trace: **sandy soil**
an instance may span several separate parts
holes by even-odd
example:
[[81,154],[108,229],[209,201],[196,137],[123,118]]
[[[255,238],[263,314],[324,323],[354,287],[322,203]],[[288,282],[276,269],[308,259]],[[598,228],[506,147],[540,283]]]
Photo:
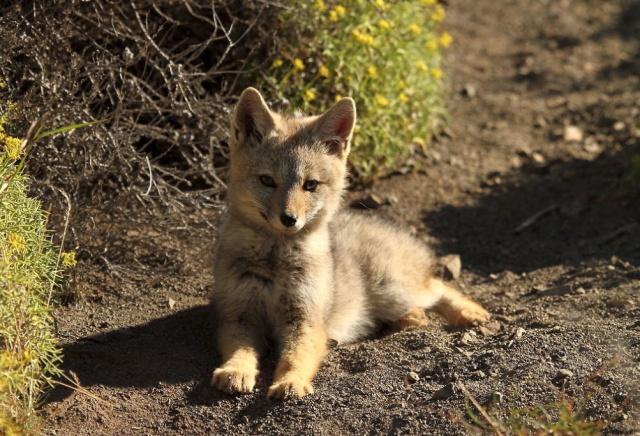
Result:
[[[75,295],[56,312],[58,333],[64,347],[64,369],[92,395],[60,388],[53,391],[43,406],[47,434],[201,434],[278,433],[329,434],[352,433],[465,434],[473,431],[462,390],[449,388],[461,383],[492,415],[503,422],[514,409],[565,401],[590,420],[601,422],[607,434],[636,434],[640,429],[640,209],[637,201],[625,195],[621,181],[631,155],[640,152],[640,1],[599,2],[582,0],[536,1],[450,1],[446,26],[456,40],[448,56],[450,125],[427,152],[406,162],[415,170],[385,179],[364,191],[351,191],[350,200],[374,193],[391,203],[371,212],[407,226],[442,255],[457,253],[462,257],[463,271],[456,285],[485,304],[497,320],[487,328],[467,332],[444,327],[435,316],[429,329],[387,333],[363,342],[332,349],[315,382],[316,394],[300,400],[277,402],[265,399],[274,359],[266,359],[264,375],[255,394],[236,398],[214,392],[207,383],[217,362],[205,297],[210,281],[209,264],[217,214],[176,216],[141,209],[122,197],[108,204],[83,207],[75,213],[80,263],[69,287]],[[578,126],[584,138],[565,141],[566,126]]]

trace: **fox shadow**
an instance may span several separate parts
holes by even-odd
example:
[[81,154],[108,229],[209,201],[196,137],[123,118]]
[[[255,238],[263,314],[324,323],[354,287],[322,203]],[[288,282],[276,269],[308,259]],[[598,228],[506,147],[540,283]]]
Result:
[[[63,361],[60,370],[70,378],[76,380],[82,387],[101,386],[151,389],[169,385],[182,383],[187,385],[186,399],[190,404],[211,405],[232,397],[213,388],[210,384],[212,370],[219,364],[219,356],[216,351],[214,338],[215,320],[212,312],[206,304],[182,310],[167,316],[142,324],[84,337],[62,347]],[[244,416],[263,416],[275,403],[264,397],[275,367],[274,356],[271,352],[260,360],[261,372],[266,375],[259,377],[256,388],[257,393],[245,406]],[[72,389],[58,384],[45,398],[46,403],[61,401],[72,393]]]
[[464,267],[483,275],[505,271],[520,273],[556,265],[576,265],[596,259],[611,261],[613,257],[636,266],[640,265],[640,211],[638,198],[626,190],[625,181],[632,156],[640,152],[640,140],[614,153],[605,152],[592,160],[573,159],[552,161],[544,165],[528,164],[515,171],[494,176],[485,183],[484,191],[473,204],[459,207],[448,205],[423,213],[423,221],[437,241],[436,249],[440,254],[460,253]]
[[[118,387],[132,387],[153,388],[161,385],[207,380],[218,359],[213,340],[214,322],[212,311],[205,305],[179,311],[173,314],[141,324],[81,338],[62,347],[63,361],[60,369],[66,374],[77,379],[81,386],[104,385]],[[70,395],[70,389],[59,386],[48,395],[47,401],[55,401]]]

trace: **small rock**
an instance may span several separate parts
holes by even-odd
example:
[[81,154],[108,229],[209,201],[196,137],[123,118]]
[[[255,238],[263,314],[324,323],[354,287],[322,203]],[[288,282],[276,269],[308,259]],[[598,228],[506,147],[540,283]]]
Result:
[[517,327],[514,333],[514,338],[517,340],[521,339],[524,335],[526,332],[526,330],[525,329],[521,327]]
[[359,200],[352,202],[351,207],[356,208],[362,209],[373,210],[380,208],[382,206],[383,202],[381,198],[375,194],[369,194],[369,195]]
[[582,287],[578,287],[575,291],[576,294],[580,295],[584,295],[586,294],[586,290]]
[[456,255],[451,255],[445,256],[440,260],[444,268],[444,275],[446,279],[451,280],[455,280],[459,278],[461,273],[461,259],[459,255],[455,254]]
[[498,321],[492,321],[483,325],[478,328],[479,332],[484,336],[490,336],[495,334],[500,331],[501,325]]
[[460,342],[463,344],[468,344],[475,341],[476,337],[475,334],[471,334],[470,332],[465,332],[462,336]]
[[175,307],[176,303],[176,301],[171,298],[169,298],[167,304],[168,302],[168,306],[171,310],[172,309]]
[[474,378],[477,379],[482,379],[486,378],[486,374],[481,370],[478,370],[471,373]]
[[546,160],[544,156],[544,155],[539,152],[533,152],[531,155],[532,160],[537,163],[540,164],[544,164]]
[[494,273],[490,273],[492,274],[489,274],[489,278],[493,280],[494,280],[498,279],[498,275]]
[[407,374],[406,379],[407,382],[412,384],[418,382],[420,379],[419,375],[415,372],[413,371],[411,371]]
[[495,404],[499,404],[503,402],[504,396],[501,392],[497,391],[496,391],[491,394],[491,402]]
[[597,154],[601,152],[602,148],[593,138],[589,138],[586,142],[584,146],[584,150],[592,154]]
[[386,202],[385,203],[391,204],[395,204],[399,202],[399,201],[398,197],[394,195],[391,195],[386,198]]
[[618,121],[613,124],[613,130],[618,132],[624,130],[626,126],[624,122],[620,121]]
[[462,95],[468,98],[473,98],[477,95],[477,91],[475,87],[471,84],[465,84],[463,88],[461,94],[462,92]]
[[449,397],[453,396],[457,391],[457,390],[456,386],[452,383],[448,383],[440,389],[433,394],[431,398],[434,400],[451,398]]
[[574,374],[573,373],[573,372],[567,369],[559,369],[556,375],[556,378],[559,379],[563,379],[572,378]]
[[578,127],[573,125],[569,125],[564,127],[563,135],[564,141],[571,142],[581,142],[583,139],[583,130]]
[[532,287],[532,292],[538,293],[536,292],[542,292],[546,290],[546,287],[542,285],[538,284],[537,284]]
[[546,126],[547,124],[546,120],[545,119],[542,115],[538,115],[540,116],[537,116],[535,121],[534,122],[534,127],[538,128],[542,128]]

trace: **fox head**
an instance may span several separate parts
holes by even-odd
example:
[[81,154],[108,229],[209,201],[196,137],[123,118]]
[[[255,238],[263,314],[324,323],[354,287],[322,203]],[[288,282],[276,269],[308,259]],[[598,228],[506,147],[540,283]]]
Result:
[[339,206],[347,172],[346,163],[356,119],[355,102],[350,98],[343,98],[322,115],[302,118],[288,118],[270,110],[260,93],[255,88],[248,88],[242,93],[231,118],[229,204],[230,212],[247,223],[279,236],[288,236],[315,228],[330,219]]

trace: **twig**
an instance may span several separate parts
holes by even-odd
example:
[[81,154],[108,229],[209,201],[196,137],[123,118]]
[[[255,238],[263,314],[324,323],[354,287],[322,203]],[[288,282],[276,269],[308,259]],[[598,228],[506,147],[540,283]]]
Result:
[[149,174],[149,183],[147,191],[142,195],[148,196],[151,191],[153,184],[153,177],[151,164],[149,158],[147,154],[146,158],[146,162],[148,166]]
[[634,222],[623,226],[611,232],[596,240],[596,244],[603,244],[611,241],[615,239],[622,234],[630,232],[633,229],[639,224]]
[[554,204],[546,208],[539,211],[525,220],[515,229],[515,233],[520,233],[535,223],[541,218],[551,212],[557,209],[558,206]]
[[[67,203],[67,207],[65,215],[65,221],[62,235],[57,259],[56,264],[56,270],[59,270],[60,261],[62,254],[67,233],[69,224],[72,205],[69,195],[62,189],[55,187],[52,188],[56,190],[61,193],[64,197]],[[47,300],[47,305],[49,305],[53,294],[53,290],[56,282],[55,280],[51,282],[49,293]]]
[[500,436],[504,436],[503,430],[491,417],[488,413],[479,403],[467,389],[463,383],[460,380],[457,384],[459,388],[463,393],[472,403],[488,423],[494,431],[496,435]]

